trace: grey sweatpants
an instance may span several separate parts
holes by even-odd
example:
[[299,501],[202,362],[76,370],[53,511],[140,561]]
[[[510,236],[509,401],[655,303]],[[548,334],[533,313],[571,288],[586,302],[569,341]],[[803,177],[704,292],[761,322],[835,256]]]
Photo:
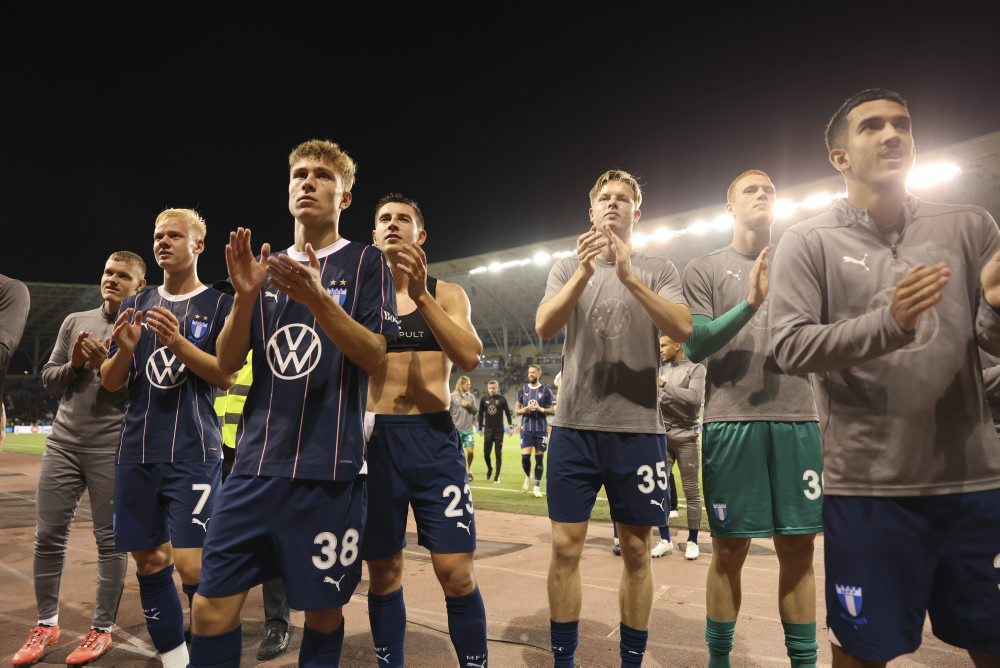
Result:
[[699,478],[700,460],[697,436],[693,438],[678,438],[667,435],[667,452],[666,469],[669,473],[675,460],[678,464],[687,507],[687,529],[698,529],[701,523],[702,501],[699,485]]
[[59,592],[71,524],[85,488],[89,490],[94,534],[98,552],[96,602],[92,620],[92,627],[106,629],[114,624],[127,566],[127,555],[116,552],[113,531],[113,504],[115,469],[115,452],[74,452],[48,444],[42,458],[36,502],[36,530],[34,554],[34,581],[39,621],[57,617],[59,610]]

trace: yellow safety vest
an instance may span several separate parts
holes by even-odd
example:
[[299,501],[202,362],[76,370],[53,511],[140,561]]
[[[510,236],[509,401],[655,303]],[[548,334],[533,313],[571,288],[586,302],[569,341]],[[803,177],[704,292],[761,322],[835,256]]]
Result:
[[237,429],[252,381],[252,351],[249,352],[244,367],[240,371],[234,384],[228,392],[218,394],[215,400],[214,406],[216,414],[222,419],[222,438],[224,447],[235,448]]

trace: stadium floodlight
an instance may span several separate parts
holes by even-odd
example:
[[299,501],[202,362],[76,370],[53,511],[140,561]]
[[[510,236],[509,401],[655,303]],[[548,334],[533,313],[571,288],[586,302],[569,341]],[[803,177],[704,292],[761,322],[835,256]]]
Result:
[[652,237],[655,241],[660,242],[664,242],[668,240],[672,237],[671,230],[661,227],[652,232]]
[[712,222],[711,226],[713,229],[721,231],[729,230],[733,228],[735,223],[734,218],[730,215],[726,213],[718,215]]
[[553,259],[560,259],[575,256],[577,252],[573,251],[559,251],[552,253]]
[[703,220],[698,220],[686,226],[687,231],[691,233],[699,235],[703,234],[709,230],[709,223]]
[[649,237],[645,234],[641,233],[635,233],[632,240],[633,242],[633,246],[637,248],[641,248],[643,246],[649,241]]
[[469,273],[471,275],[476,275],[482,273],[488,272],[488,267],[484,266],[480,266],[470,270]]
[[808,197],[800,203],[800,207],[803,208],[814,209],[826,207],[835,199],[835,196],[825,193],[817,193]]
[[941,184],[954,178],[962,171],[957,165],[947,162],[942,162],[914,167],[910,172],[907,179],[907,188],[923,188]]
[[776,219],[782,220],[791,217],[798,208],[796,204],[786,199],[777,199],[772,210]]
[[533,259],[534,263],[540,265],[544,265],[551,261],[552,257],[550,254],[544,251],[540,251],[534,254]]
[[494,261],[488,265],[488,270],[495,273],[500,271],[502,268],[500,262]]

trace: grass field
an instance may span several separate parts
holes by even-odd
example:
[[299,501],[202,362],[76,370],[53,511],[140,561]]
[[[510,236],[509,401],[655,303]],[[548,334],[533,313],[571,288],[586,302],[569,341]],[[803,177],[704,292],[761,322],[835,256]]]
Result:
[[20,434],[6,433],[4,441],[4,450],[8,452],[26,454],[41,455],[44,450],[46,434]]
[[[471,485],[475,507],[483,509],[524,514],[547,515],[547,506],[545,498],[534,498],[530,493],[522,493],[521,488],[524,478],[521,462],[519,434],[505,436],[503,447],[503,461],[500,484],[486,482],[486,467],[483,455],[482,435],[475,435],[475,457],[472,469],[474,477]],[[13,434],[7,433],[3,448],[10,452],[39,455],[44,451],[45,434]],[[592,520],[610,521],[609,507],[603,489],[598,492],[598,498],[592,513]],[[683,504],[680,509],[680,517],[671,520],[671,526],[686,528],[686,517]],[[702,518],[702,529],[708,529],[707,518],[703,509]],[[683,489],[678,489],[680,504],[684,503]],[[532,459],[532,476],[535,463]],[[544,478],[541,490],[545,491]]]
[[[475,457],[472,468],[474,479],[471,485],[475,507],[490,510],[526,514],[547,515],[547,506],[545,498],[537,499],[530,494],[521,492],[524,475],[521,465],[520,438],[517,434],[505,436],[503,446],[503,465],[501,469],[500,484],[485,481],[486,466],[483,454],[482,436],[477,434],[475,438]],[[610,521],[609,507],[603,487],[598,493],[598,498],[590,519]],[[682,489],[678,488],[680,508],[679,517],[671,520],[670,525],[679,528],[686,528],[685,500]],[[707,516],[703,508],[702,514],[701,529],[708,530]],[[543,475],[542,491],[545,492],[545,483]],[[532,476],[534,465],[534,458],[532,458]]]

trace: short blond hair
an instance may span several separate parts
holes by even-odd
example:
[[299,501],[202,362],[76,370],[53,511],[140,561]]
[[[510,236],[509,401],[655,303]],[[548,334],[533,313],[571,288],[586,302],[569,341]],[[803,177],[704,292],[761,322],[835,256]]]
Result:
[[607,171],[600,176],[590,191],[589,198],[592,203],[601,189],[608,183],[612,181],[621,181],[631,188],[637,209],[641,209],[642,195],[641,186],[636,178],[625,170],[613,169]]
[[196,239],[204,240],[207,233],[207,227],[205,221],[197,211],[193,209],[179,208],[168,208],[161,212],[157,217],[154,225],[154,229],[169,220],[180,220],[187,223],[189,230],[194,230]]
[[116,251],[109,256],[108,261],[120,262],[132,265],[138,269],[139,273],[138,279],[145,278],[146,269],[146,265],[143,259],[138,255],[129,251]]
[[357,166],[353,159],[336,143],[329,140],[313,139],[302,143],[295,147],[291,152],[288,159],[290,168],[304,158],[311,158],[319,161],[330,167],[341,176],[345,192],[350,192],[354,184],[357,171]]
[[762,170],[756,169],[751,169],[745,171],[737,176],[729,185],[727,189],[726,198],[727,203],[732,203],[732,194],[734,186],[743,178],[750,175],[758,175],[763,176],[770,181],[771,180],[768,174]]

